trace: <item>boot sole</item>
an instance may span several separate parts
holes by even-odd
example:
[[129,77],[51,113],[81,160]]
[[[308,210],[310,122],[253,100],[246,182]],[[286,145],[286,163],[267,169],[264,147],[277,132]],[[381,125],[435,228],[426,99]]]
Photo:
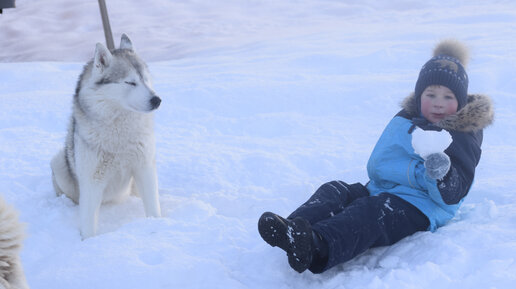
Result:
[[289,247],[289,243],[287,238],[287,234],[288,226],[282,219],[282,218],[275,214],[270,212],[264,212],[260,218],[258,224],[258,229],[261,236],[267,243],[273,247],[279,247],[285,251],[288,251]]
[[291,222],[291,226],[288,226],[287,239],[288,237],[289,248],[287,252],[289,264],[295,271],[301,273],[310,267],[312,260],[312,233],[311,226],[308,221],[300,218],[296,218]]

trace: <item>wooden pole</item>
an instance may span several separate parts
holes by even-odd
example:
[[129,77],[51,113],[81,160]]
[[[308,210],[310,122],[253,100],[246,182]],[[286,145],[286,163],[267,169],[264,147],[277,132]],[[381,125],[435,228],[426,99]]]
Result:
[[110,51],[114,50],[114,43],[111,29],[108,16],[106,5],[104,0],[98,0],[99,4],[103,26],[105,36],[106,40],[107,47]]

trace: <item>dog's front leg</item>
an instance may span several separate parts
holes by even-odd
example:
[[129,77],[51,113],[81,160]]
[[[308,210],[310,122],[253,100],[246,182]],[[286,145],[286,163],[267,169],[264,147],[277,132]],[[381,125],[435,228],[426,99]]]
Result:
[[135,183],[139,194],[142,199],[144,205],[145,211],[147,217],[161,217],[161,212],[158,191],[158,183],[157,176],[156,167],[152,165],[146,165],[135,170],[134,177]]
[[80,212],[80,220],[81,234],[83,239],[95,236],[97,228],[98,217],[100,206],[102,202],[103,191],[103,187],[97,184],[84,184],[80,186],[79,208]]

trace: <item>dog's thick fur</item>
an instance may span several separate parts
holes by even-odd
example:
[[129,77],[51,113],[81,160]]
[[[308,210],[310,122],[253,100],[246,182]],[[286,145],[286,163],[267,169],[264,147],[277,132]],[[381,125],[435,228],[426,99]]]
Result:
[[18,220],[17,212],[0,197],[0,289],[22,289],[29,288],[26,281],[19,255],[21,249],[24,236],[22,224]]
[[73,110],[64,148],[51,161],[54,188],[58,195],[64,194],[79,204],[81,233],[83,238],[96,235],[98,213],[101,203],[117,199],[132,192],[134,187],[142,198],[147,216],[157,217],[161,215],[158,197],[157,178],[155,159],[155,143],[153,129],[153,111],[158,107],[161,101],[154,93],[146,65],[134,52],[132,43],[124,33],[121,40],[120,48],[110,52],[101,44],[97,44],[93,60],[86,64],[78,82],[73,103]]

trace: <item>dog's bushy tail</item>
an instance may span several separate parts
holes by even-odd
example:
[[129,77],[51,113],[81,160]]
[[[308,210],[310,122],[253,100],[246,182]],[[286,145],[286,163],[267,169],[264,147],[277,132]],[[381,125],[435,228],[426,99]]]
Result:
[[26,281],[19,255],[24,237],[24,226],[19,221],[17,211],[6,203],[2,197],[0,197],[0,288],[4,287],[14,289],[22,289],[29,288]]

